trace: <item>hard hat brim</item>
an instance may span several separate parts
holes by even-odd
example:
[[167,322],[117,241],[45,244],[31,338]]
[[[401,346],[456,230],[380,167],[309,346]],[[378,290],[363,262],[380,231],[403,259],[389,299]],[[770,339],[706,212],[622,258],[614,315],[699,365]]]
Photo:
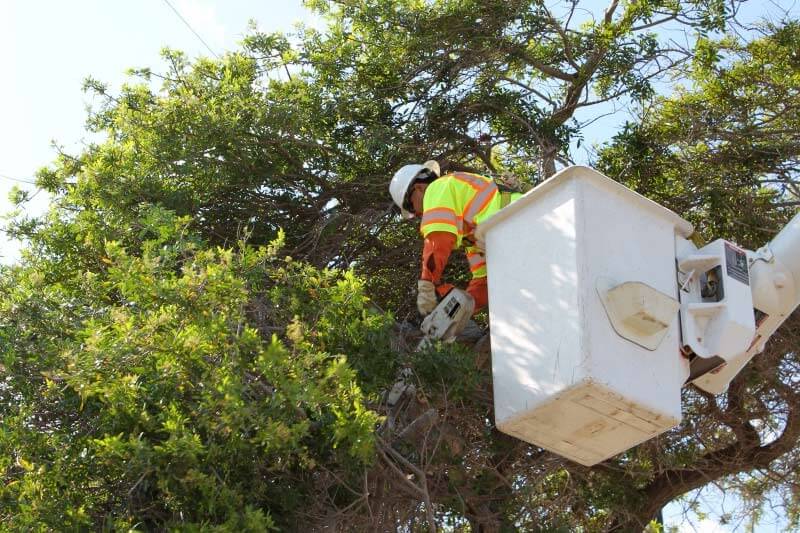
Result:
[[437,177],[441,176],[441,172],[439,163],[435,160],[427,160],[423,165],[423,167],[434,172],[435,173]]

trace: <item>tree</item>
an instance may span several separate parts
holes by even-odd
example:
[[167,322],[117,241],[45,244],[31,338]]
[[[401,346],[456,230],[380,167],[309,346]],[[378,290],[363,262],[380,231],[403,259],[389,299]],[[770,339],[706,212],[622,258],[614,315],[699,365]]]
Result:
[[[415,353],[417,332],[410,320],[409,291],[418,273],[415,227],[398,224],[385,188],[392,169],[420,157],[437,157],[450,168],[516,172],[534,182],[549,175],[580,128],[574,113],[598,100],[652,96],[650,79],[692,68],[694,88],[650,107],[646,119],[623,132],[599,155],[598,166],[635,189],[691,217],[705,235],[734,237],[750,247],[767,233],[748,224],[787,215],[794,184],[796,72],[794,25],[770,29],[750,43],[701,38],[696,60],[648,31],[664,22],[706,33],[721,28],[733,13],[724,2],[610,2],[603,14],[574,23],[582,13],[576,1],[555,13],[540,2],[348,2],[314,4],[331,18],[326,32],[305,31],[295,38],[253,33],[240,53],[189,63],[181,53],[165,51],[166,71],[133,70],[138,81],[111,95],[101,83],[89,79],[86,86],[106,99],[88,123],[106,139],[39,172],[38,182],[55,196],[50,214],[40,219],[17,218],[10,229],[30,241],[21,263],[0,274],[0,350],[2,362],[0,523],[7,527],[187,529],[396,529],[620,531],[642,529],[665,502],[705,483],[752,471],[750,495],[785,489],[793,512],[796,444],[794,324],[718,401],[687,388],[683,426],[591,469],[579,466],[500,433],[494,428],[487,338],[482,330],[462,343]],[[412,368],[417,393],[389,410],[384,397],[401,368]],[[738,112],[747,100],[760,114]],[[775,189],[768,179],[784,179],[785,191]],[[758,475],[767,465],[783,478]],[[779,139],[780,149],[755,158]],[[715,176],[736,177],[735,188]],[[741,137],[763,141],[741,147]]]
[[577,110],[626,96],[637,99],[652,95],[651,83],[690,58],[692,51],[656,34],[655,29],[673,22],[679,29],[705,32],[722,29],[727,18],[732,16],[737,3],[656,1],[621,2],[613,0],[599,14],[597,5],[585,7],[578,1],[561,2],[551,6],[541,0],[476,2],[456,0],[429,3],[368,1],[314,2],[315,6],[333,20],[332,30],[311,49],[307,60],[319,73],[319,78],[341,98],[353,95],[338,89],[346,82],[345,90],[371,93],[377,102],[391,102],[396,128],[402,127],[413,148],[422,154],[471,161],[494,172],[499,170],[491,156],[492,147],[503,147],[507,154],[505,165],[517,160],[532,181],[553,175],[557,161],[568,162],[567,147],[582,125],[573,119]]

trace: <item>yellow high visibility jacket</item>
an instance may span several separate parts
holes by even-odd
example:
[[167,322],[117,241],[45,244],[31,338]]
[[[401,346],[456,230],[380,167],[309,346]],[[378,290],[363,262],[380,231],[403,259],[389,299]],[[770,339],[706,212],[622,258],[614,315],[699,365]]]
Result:
[[509,198],[503,199],[495,182],[491,179],[480,175],[463,172],[457,172],[440,177],[430,183],[426,189],[423,201],[423,213],[420,230],[424,238],[433,232],[440,231],[451,233],[456,236],[454,250],[464,246],[473,279],[487,276],[485,257],[482,250],[475,246],[474,232],[478,224],[502,208],[504,203],[515,200],[523,195],[514,192]]

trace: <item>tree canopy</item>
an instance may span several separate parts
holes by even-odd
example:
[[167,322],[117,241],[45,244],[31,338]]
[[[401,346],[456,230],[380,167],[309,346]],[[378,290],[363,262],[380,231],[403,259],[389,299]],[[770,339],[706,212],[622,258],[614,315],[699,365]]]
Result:
[[[736,24],[737,0],[613,0],[595,11],[578,2],[436,0],[309,2],[327,19],[327,28],[288,35],[251,32],[240,49],[219,59],[189,60],[179,51],[165,50],[163,67],[132,69],[130,82],[115,93],[93,78],[85,86],[103,99],[86,126],[104,139],[39,171],[36,183],[53,195],[50,211],[40,218],[17,216],[7,230],[27,243],[21,261],[0,271],[0,525],[9,530],[173,529],[235,531],[292,530],[627,531],[644,529],[668,501],[711,483],[735,489],[758,511],[766,495],[780,502],[792,527],[799,524],[800,401],[797,320],[792,319],[718,398],[688,386],[684,391],[684,420],[678,428],[589,469],[498,432],[494,427],[487,327],[459,343],[417,352],[412,296],[420,246],[415,226],[401,223],[386,191],[390,175],[404,163],[434,158],[446,169],[472,169],[494,177],[508,173],[532,186],[572,161],[569,147],[610,104],[629,105],[638,112],[595,156],[596,168],[694,222],[702,239],[723,237],[755,249],[774,235],[795,212],[800,141],[800,23],[792,20],[745,29]],[[392,410],[384,398],[401,368],[412,368],[417,394]],[[691,39],[677,44],[673,31],[685,31]],[[448,275],[464,277],[463,264],[455,264]],[[667,81],[678,87],[664,97]]]

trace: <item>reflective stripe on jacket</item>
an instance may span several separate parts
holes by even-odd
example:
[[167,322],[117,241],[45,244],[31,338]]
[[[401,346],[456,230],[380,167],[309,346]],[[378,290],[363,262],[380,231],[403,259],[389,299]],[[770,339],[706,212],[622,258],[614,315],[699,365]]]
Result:
[[465,246],[471,273],[474,278],[486,277],[485,256],[475,245],[474,232],[478,224],[500,210],[503,205],[519,198],[521,193],[503,197],[493,179],[470,173],[457,172],[442,177],[431,182],[426,189],[423,201],[423,213],[420,230],[424,238],[431,233],[441,231],[454,234],[456,238],[453,249]]
[[463,237],[472,237],[476,224],[499,209],[499,204],[495,207],[493,200],[499,199],[498,189],[493,180],[479,175],[462,172],[458,172],[441,177],[429,184],[425,192],[423,203],[423,214],[420,229],[423,237],[434,231],[447,231],[456,235],[455,248],[461,247]]

